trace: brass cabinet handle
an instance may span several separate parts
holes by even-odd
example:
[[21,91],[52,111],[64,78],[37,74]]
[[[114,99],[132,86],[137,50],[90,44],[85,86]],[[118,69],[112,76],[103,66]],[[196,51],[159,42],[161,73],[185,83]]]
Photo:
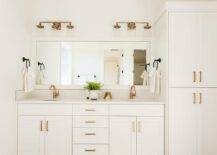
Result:
[[136,126],[134,120],[132,123],[132,132],[135,133],[136,131]]
[[40,121],[40,131],[43,131],[43,121]]
[[95,133],[85,133],[85,135],[90,136],[95,136],[97,134]]
[[85,109],[85,111],[89,112],[93,112],[97,110],[93,109]]
[[193,71],[193,81],[195,84],[196,80],[196,71]]
[[96,123],[96,121],[85,121],[86,124],[92,124]]
[[202,71],[200,71],[199,74],[199,82],[202,82]]
[[85,152],[96,152],[96,149],[85,149]]
[[139,120],[138,125],[138,133],[142,132],[141,131],[141,122]]
[[199,93],[199,104],[202,104],[202,93]]
[[48,132],[49,131],[49,127],[47,126],[49,126],[49,122],[47,120],[46,123],[46,131]]
[[196,102],[197,94],[195,93],[193,93],[193,103],[196,104]]

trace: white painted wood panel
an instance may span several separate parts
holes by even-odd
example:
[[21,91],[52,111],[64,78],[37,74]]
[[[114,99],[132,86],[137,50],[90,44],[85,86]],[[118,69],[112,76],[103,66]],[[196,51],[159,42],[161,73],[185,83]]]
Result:
[[109,108],[108,105],[95,105],[97,104],[93,105],[88,104],[84,105],[73,105],[73,115],[90,115],[88,116],[95,115],[108,115]]
[[110,120],[110,155],[136,155],[136,117],[111,117]]
[[107,116],[74,116],[73,119],[73,127],[79,127],[94,128],[104,128],[108,127],[109,123],[108,120],[109,122],[109,117]]
[[138,117],[137,120],[137,155],[164,155],[164,118],[158,117]]
[[73,155],[108,155],[109,150],[108,149],[108,145],[93,145],[89,144],[87,145],[74,145],[73,150]]
[[18,118],[18,155],[44,155],[44,131],[41,131],[41,122],[44,121],[44,117],[42,116],[22,116]]
[[45,155],[71,155],[72,151],[72,120],[71,116],[50,116],[46,118],[47,131],[45,133]]

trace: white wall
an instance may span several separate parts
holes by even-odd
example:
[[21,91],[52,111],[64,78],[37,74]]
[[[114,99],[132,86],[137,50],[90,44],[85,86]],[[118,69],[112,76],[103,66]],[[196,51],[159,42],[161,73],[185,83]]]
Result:
[[21,57],[27,54],[28,49],[28,45],[27,43],[29,39],[25,30],[25,25],[23,25],[23,20],[19,15],[17,0],[0,0],[0,59],[1,57],[0,64],[0,88],[1,86],[0,93],[0,123],[1,121],[0,128],[0,155],[16,155],[16,140],[17,142],[16,135],[17,137],[16,131],[17,127],[16,120],[16,106],[14,102],[15,98],[15,90],[21,87],[20,83],[20,71],[22,66]]
[[[60,39],[61,37],[65,39],[71,38],[77,40],[145,40],[143,39],[151,36],[151,31],[144,30],[143,26],[139,26],[136,31],[130,31],[122,30],[114,31],[113,26],[116,21],[126,21],[130,20],[143,21],[149,21],[150,13],[150,2],[153,0],[30,0],[22,0],[28,5],[27,9],[28,15],[28,29],[32,32],[34,37],[43,38],[43,39],[52,37]],[[50,25],[44,30],[38,30],[35,25],[40,21],[44,21],[45,20],[68,20],[72,21],[75,25],[75,29],[72,31],[66,31],[56,32],[50,29]]]

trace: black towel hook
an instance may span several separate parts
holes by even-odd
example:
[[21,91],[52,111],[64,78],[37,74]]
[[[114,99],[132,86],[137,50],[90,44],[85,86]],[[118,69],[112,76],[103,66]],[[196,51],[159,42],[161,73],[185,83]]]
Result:
[[38,64],[40,71],[45,70],[45,66],[44,63],[40,62],[38,62]]
[[26,63],[26,67],[27,69],[31,66],[30,59],[24,57],[23,56],[22,61]]
[[157,59],[155,59],[153,63],[153,68],[155,68],[155,64],[157,64],[156,67],[156,71],[158,68],[160,62],[161,64],[162,59],[161,61],[161,58]]
[[150,63],[146,63],[148,64],[145,64],[145,70],[146,72],[149,65],[150,67]]

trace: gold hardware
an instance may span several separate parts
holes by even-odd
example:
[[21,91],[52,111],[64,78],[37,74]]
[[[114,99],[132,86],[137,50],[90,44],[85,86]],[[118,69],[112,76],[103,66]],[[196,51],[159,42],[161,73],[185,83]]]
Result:
[[196,93],[193,93],[193,103],[196,104],[196,100],[197,96]]
[[90,136],[95,136],[97,134],[95,133],[85,133],[85,135]]
[[132,123],[132,132],[135,133],[136,131],[136,126],[134,120]]
[[66,27],[66,28],[71,29],[75,28],[74,27],[74,25],[72,25],[72,22],[66,21],[42,21],[44,22],[39,22],[39,24],[35,26],[37,26],[37,28],[42,29],[44,29],[44,25],[41,24],[52,24],[52,26],[51,27],[56,30],[61,30],[62,28],[62,24],[68,24]]
[[86,124],[92,124],[96,123],[96,121],[85,121]]
[[193,71],[193,81],[195,84],[196,80],[196,71]]
[[43,131],[43,121],[40,121],[40,131]]
[[116,22],[114,26],[112,26],[116,29],[120,29],[121,27],[120,23],[121,24],[127,24],[127,26],[128,30],[132,30],[136,29],[136,24],[144,24],[144,26],[145,24],[144,29],[151,29],[151,26],[149,22],[139,22],[127,21],[125,22]]
[[85,149],[85,152],[96,152],[96,149]]
[[54,100],[58,98],[60,94],[58,89],[57,89],[55,85],[51,85],[49,88],[49,90],[52,90],[53,96],[52,94],[53,100]]
[[127,24],[128,30],[132,30],[136,29],[136,23],[134,22],[128,22]]
[[111,92],[105,92],[104,97],[104,99],[109,100],[113,99],[112,98],[112,96]]
[[202,71],[200,71],[199,74],[199,82],[202,82]]
[[131,86],[130,91],[130,99],[133,99],[136,95],[136,88],[133,84],[133,86]]
[[49,126],[48,128],[49,124],[47,120],[46,122],[46,130],[48,133],[49,130]]
[[142,132],[141,131],[141,122],[139,120],[138,125],[138,133]]
[[85,111],[89,112],[93,112],[97,110],[93,109],[85,109]]
[[202,93],[199,93],[199,104],[202,104]]

